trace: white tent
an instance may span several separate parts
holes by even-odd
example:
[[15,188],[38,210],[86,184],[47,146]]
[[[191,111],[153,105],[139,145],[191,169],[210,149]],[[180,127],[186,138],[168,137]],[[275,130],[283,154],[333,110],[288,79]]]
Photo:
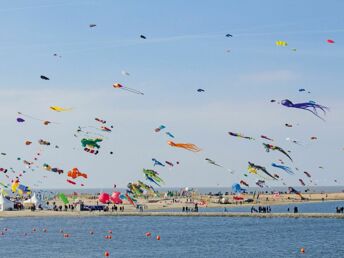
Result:
[[39,200],[38,199],[36,196],[35,192],[32,197],[29,199],[24,201],[23,203],[26,204],[33,204],[37,207],[40,203],[41,204],[43,203]]
[[0,211],[13,210],[14,208],[14,203],[6,198],[1,194],[0,197]]

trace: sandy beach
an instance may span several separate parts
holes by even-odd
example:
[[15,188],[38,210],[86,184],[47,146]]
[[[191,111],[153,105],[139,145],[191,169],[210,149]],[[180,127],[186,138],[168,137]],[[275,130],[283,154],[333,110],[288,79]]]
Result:
[[[291,204],[296,206],[305,203],[327,202],[344,200],[344,193],[326,193],[322,194],[316,193],[302,195],[307,200],[301,200],[300,197],[294,194],[281,194],[278,198],[271,194],[260,194],[259,199],[255,199],[253,202],[247,203],[233,200],[233,195],[223,196],[223,197],[195,194],[190,197],[151,198],[147,199],[139,198],[137,203],[143,206],[145,212],[140,212],[131,204],[125,202],[120,206],[124,207],[124,211],[109,212],[97,211],[90,212],[88,211],[58,211],[46,210],[40,211],[20,210],[0,212],[0,217],[41,217],[68,216],[72,217],[85,216],[218,216],[231,217],[235,216],[242,217],[306,217],[317,217],[321,218],[328,217],[343,218],[343,214],[335,214],[335,210],[331,214],[318,213],[307,214],[301,213],[296,214],[288,213],[270,213],[266,214],[260,213],[250,213],[210,212],[204,212],[200,213],[190,212],[169,212],[165,210],[178,210],[182,211],[183,207],[193,208],[196,202],[200,208],[227,208],[259,206],[271,206]],[[96,197],[92,195],[82,195],[76,199],[83,202],[86,205],[95,205],[99,204]],[[57,206],[62,205],[61,201],[57,198],[49,202],[55,202]],[[245,199],[251,199],[253,196],[249,194],[244,194]],[[229,203],[223,204],[219,201],[226,199]],[[108,205],[112,207],[113,203]]]

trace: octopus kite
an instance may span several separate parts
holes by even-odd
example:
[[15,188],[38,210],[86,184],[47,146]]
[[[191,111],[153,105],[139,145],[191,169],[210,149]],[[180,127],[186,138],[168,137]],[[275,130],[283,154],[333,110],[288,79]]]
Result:
[[255,139],[251,137],[245,136],[241,134],[230,132],[228,132],[229,135],[240,138],[251,140],[255,140]]
[[292,108],[296,108],[306,110],[312,113],[319,118],[323,120],[324,120],[323,118],[319,116],[318,111],[319,110],[321,110],[326,116],[326,112],[328,109],[328,107],[317,104],[313,102],[297,103],[293,104],[290,100],[286,99],[281,101],[281,104],[284,106]]
[[200,152],[201,150],[200,148],[193,144],[189,143],[175,143],[172,141],[168,141],[167,144],[173,147],[183,148],[190,151],[195,152]]
[[267,168],[257,165],[253,164],[255,163],[248,162],[249,166],[248,167],[248,171],[252,174],[257,174],[258,169],[259,170],[263,172],[270,177],[275,180],[278,180],[265,169]]
[[289,174],[293,175],[294,173],[290,167],[281,165],[280,164],[272,163],[271,166],[281,169],[285,171]]
[[281,148],[280,147],[269,144],[263,143],[264,146],[266,150],[266,152],[269,152],[271,150],[276,150],[282,153],[288,157],[291,161],[293,161],[286,151],[285,151]]

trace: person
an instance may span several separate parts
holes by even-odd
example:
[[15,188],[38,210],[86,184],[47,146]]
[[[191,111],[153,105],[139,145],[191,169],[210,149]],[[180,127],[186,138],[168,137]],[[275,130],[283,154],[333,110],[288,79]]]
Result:
[[183,205],[182,210],[182,212],[185,212],[185,207]]
[[298,207],[295,206],[294,209],[294,213],[298,213]]
[[198,205],[199,204],[195,203],[194,211],[197,212],[198,212]]

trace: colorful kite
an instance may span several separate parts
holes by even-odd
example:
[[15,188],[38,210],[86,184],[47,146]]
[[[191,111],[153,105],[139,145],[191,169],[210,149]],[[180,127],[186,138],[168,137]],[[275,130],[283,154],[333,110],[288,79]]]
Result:
[[124,86],[118,83],[114,83],[116,84],[113,84],[113,87],[116,89],[120,89],[124,90],[137,94],[143,95],[145,94],[137,90],[127,87]]
[[278,180],[265,169],[267,168],[257,165],[253,164],[255,163],[248,162],[249,165],[248,168],[249,173],[258,175],[257,171],[261,171],[270,177],[275,180]]
[[290,167],[274,163],[272,163],[271,166],[278,168],[283,170],[289,174],[293,175],[294,173]]
[[51,106],[50,109],[57,112],[63,112],[70,111],[73,109],[71,108],[63,108],[59,106]]
[[282,153],[288,157],[291,161],[293,161],[286,151],[285,151],[281,148],[280,147],[269,144],[263,143],[264,148],[265,146],[266,152],[269,152],[271,150],[276,150]]
[[293,103],[289,100],[287,99],[283,100],[282,100],[281,103],[282,105],[291,108],[296,108],[306,110],[312,113],[319,118],[323,120],[324,120],[323,118],[319,116],[318,111],[318,109],[322,110],[325,116],[328,109],[328,107],[317,104],[312,102],[298,103]]
[[193,152],[199,152],[202,150],[194,144],[188,143],[175,143],[171,141],[166,142],[172,147],[182,148]]
[[251,137],[245,136],[241,134],[230,132],[228,132],[229,135],[240,138],[251,140],[255,140],[255,139]]

